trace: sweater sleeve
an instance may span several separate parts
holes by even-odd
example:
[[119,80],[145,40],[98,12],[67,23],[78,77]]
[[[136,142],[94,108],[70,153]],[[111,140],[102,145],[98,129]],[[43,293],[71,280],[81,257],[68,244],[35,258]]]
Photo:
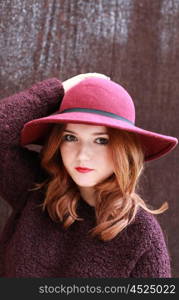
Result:
[[61,99],[63,98],[64,92],[63,86],[59,80],[55,78],[50,78],[35,84],[28,89],[1,100],[0,103],[0,196],[11,205],[13,209],[19,208],[25,202],[27,195],[27,190],[32,187],[32,183],[34,182],[36,174],[38,171],[38,153],[20,146],[20,137],[21,131],[25,123],[34,119],[44,117],[53,113],[58,109]]
[[144,253],[137,263],[130,276],[131,277],[136,278],[134,277],[141,278],[171,278],[171,272],[169,258],[165,250],[162,251],[158,249],[153,248]]
[[137,261],[135,266],[130,275],[130,277],[145,278],[170,278],[171,276],[171,271],[170,258],[165,242],[163,234],[160,228],[160,226],[158,232],[153,232],[153,236],[151,240],[151,245],[142,255]]

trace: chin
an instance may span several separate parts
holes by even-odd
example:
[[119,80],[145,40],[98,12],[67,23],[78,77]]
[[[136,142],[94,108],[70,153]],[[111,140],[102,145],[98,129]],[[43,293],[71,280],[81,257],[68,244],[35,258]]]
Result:
[[90,183],[86,184],[78,183],[76,181],[76,184],[80,187],[94,187],[95,184],[88,184]]
[[99,181],[100,180],[96,180],[91,178],[79,178],[73,175],[71,175],[71,177],[76,184],[77,185],[80,187],[92,187],[96,185]]
[[75,181],[76,184],[80,187],[92,187],[97,183],[93,182],[95,183],[89,183],[89,181],[85,183],[86,182]]

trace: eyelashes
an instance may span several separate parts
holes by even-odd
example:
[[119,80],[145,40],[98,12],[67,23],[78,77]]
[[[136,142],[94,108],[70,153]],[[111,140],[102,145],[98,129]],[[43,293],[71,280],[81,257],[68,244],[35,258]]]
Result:
[[99,144],[105,145],[109,143],[109,140],[106,138],[97,138],[97,140],[100,140],[104,142],[101,143]]
[[72,135],[66,134],[68,135],[64,135],[62,138],[63,141],[71,142],[75,141],[76,137]]
[[[62,137],[62,141],[70,142],[74,142],[78,140],[77,139],[74,135],[67,134]],[[107,138],[96,138],[95,142],[96,141],[100,141],[101,142],[96,142],[97,144],[102,145],[107,145],[109,143],[109,139]]]

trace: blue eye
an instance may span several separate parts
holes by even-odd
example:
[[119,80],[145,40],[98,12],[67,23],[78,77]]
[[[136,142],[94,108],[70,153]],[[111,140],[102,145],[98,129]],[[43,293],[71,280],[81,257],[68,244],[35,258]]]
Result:
[[97,144],[101,144],[104,145],[108,144],[109,140],[105,138],[98,138],[95,140],[100,140],[101,142]]
[[[63,136],[62,139],[63,141],[72,142],[76,141],[78,139],[73,135],[67,134]],[[106,138],[97,138],[96,141],[97,141],[96,143],[100,145],[104,145],[108,144],[109,140]]]
[[75,140],[75,136],[71,135],[64,135],[63,138],[64,141],[69,141],[70,142]]

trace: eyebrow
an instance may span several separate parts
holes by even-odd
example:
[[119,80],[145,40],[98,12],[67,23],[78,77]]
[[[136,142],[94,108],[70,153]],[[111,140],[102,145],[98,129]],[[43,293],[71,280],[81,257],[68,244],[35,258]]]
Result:
[[[108,135],[108,133],[106,132],[96,132],[91,135]],[[72,131],[68,130],[64,130],[64,132],[67,132],[72,133],[78,135],[78,134]]]

